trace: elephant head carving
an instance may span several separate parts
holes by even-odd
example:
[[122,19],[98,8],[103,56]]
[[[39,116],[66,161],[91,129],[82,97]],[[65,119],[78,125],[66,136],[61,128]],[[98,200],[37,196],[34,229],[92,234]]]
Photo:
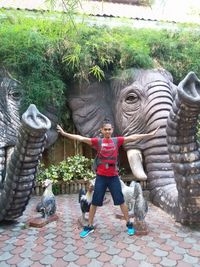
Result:
[[110,107],[111,91],[108,83],[104,82],[101,83],[95,82],[91,84],[85,81],[81,85],[81,87],[79,83],[73,85],[73,89],[69,93],[69,104],[71,109],[73,113],[72,112],[73,119],[78,130],[84,135],[90,137],[98,135],[100,127],[102,122],[105,118],[109,117],[112,123],[114,123],[113,115]]
[[20,216],[21,216],[27,204],[33,189],[38,165],[40,161],[41,157],[47,138],[46,132],[51,128],[51,124],[50,120],[38,111],[35,105],[30,105],[26,112],[22,116],[21,121],[19,114],[20,96],[18,88],[20,83],[5,73],[0,72],[0,221],[5,220],[14,220]]
[[121,73],[121,75],[110,81],[102,83],[93,83],[85,85],[85,87],[77,86],[71,90],[69,97],[69,105],[72,111],[74,123],[82,135],[93,136],[97,133],[102,121],[106,117],[110,117],[114,124],[115,130],[115,134],[127,136],[131,134],[138,134],[147,133],[155,129],[159,126],[160,128],[156,136],[127,144],[123,147],[127,152],[129,163],[134,176],[136,180],[142,180],[147,179],[148,187],[150,191],[150,198],[153,203],[174,216],[176,220],[184,224],[191,224],[200,222],[200,156],[196,139],[198,116],[200,112],[200,82],[194,73],[189,73],[181,83],[177,87],[173,82],[172,76],[167,71],[163,70],[151,69],[153,70],[128,70]]

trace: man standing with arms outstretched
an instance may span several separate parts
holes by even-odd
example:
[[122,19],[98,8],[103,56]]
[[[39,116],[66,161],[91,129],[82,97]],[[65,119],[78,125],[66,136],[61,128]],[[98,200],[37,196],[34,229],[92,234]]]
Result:
[[111,123],[108,120],[103,122],[102,126],[101,131],[103,138],[90,138],[79,135],[67,133],[58,125],[57,128],[58,132],[63,136],[73,140],[83,142],[91,146],[97,150],[97,157],[96,176],[93,196],[92,203],[90,207],[89,216],[89,222],[88,226],[85,226],[83,230],[80,234],[80,237],[85,237],[94,231],[93,221],[96,212],[97,206],[102,206],[104,197],[108,187],[113,199],[114,205],[119,205],[126,221],[127,231],[129,235],[134,235],[135,231],[133,227],[133,223],[129,221],[128,208],[125,203],[118,174],[117,162],[118,152],[119,147],[124,144],[137,140],[152,136],[157,132],[158,128],[155,130],[147,134],[134,134],[129,136],[112,138],[113,128]]

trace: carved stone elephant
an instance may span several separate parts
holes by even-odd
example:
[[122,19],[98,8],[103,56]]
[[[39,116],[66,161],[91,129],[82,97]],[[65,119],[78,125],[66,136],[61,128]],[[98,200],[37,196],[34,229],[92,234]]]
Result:
[[69,95],[69,105],[72,111],[74,122],[79,132],[83,135],[91,137],[97,135],[102,122],[105,118],[109,117],[113,123],[115,128],[115,135],[120,135],[127,136],[131,134],[138,134],[147,133],[155,129],[160,126],[156,135],[150,138],[126,144],[123,148],[127,151],[127,155],[131,169],[136,180],[147,180],[148,187],[150,191],[150,198],[153,203],[174,216],[176,220],[184,224],[194,224],[200,222],[200,155],[196,138],[198,118],[200,111],[200,82],[194,73],[190,72],[178,86],[173,84],[172,77],[167,71],[154,69],[150,70],[136,70],[132,69],[123,72],[116,78],[106,82],[85,83],[80,85],[75,84]]
[[4,73],[0,72],[0,221],[7,220],[14,220],[20,216],[21,216],[28,202],[33,189],[38,165],[47,140],[47,136],[46,132],[51,128],[51,124],[50,120],[38,111],[35,105],[30,105],[26,112],[22,115],[22,119],[20,120],[19,112],[20,98],[18,87],[20,86],[19,82],[13,79]]

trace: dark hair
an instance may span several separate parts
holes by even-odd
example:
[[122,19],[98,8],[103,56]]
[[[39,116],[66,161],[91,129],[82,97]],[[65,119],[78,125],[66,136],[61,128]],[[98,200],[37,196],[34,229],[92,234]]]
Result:
[[103,127],[107,124],[110,124],[113,128],[112,122],[109,120],[111,119],[105,118],[102,123],[102,127]]

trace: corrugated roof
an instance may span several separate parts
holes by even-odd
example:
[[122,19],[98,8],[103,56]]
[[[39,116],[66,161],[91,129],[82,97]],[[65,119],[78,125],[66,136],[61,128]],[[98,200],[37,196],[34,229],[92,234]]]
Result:
[[103,2],[105,3],[85,1],[82,6],[83,10],[86,14],[104,16],[108,16],[121,17],[137,19],[150,20],[162,21],[185,22],[193,22],[200,23],[200,16],[195,16],[190,13],[189,5],[184,6],[184,0],[180,1],[179,0],[173,1],[168,1],[167,6],[163,1],[163,4],[161,0],[157,0],[152,7],[146,6],[130,5],[124,4],[111,3]]
[[[191,1],[178,0],[174,1],[170,0],[166,1],[156,0],[152,7],[124,4],[108,2],[88,1],[81,1],[81,7],[77,8],[79,12],[95,16],[103,16],[120,17],[136,19],[158,21],[187,22],[200,23],[200,7],[199,0],[189,0]],[[49,6],[46,4],[45,0],[36,0],[32,1],[22,0],[0,0],[0,7],[11,8],[25,9],[34,10],[48,10]],[[57,1],[56,5],[55,10],[59,11],[63,11],[62,1]],[[193,4],[193,15],[192,12],[192,2]],[[194,13],[196,8],[196,14]]]
[[[145,0],[104,0],[104,2],[108,2],[117,3],[125,4],[136,5],[145,6],[149,5],[149,4],[151,0],[147,1],[149,0],[143,1]],[[89,0],[92,1],[97,1],[101,2],[100,1],[102,2],[102,0]]]

